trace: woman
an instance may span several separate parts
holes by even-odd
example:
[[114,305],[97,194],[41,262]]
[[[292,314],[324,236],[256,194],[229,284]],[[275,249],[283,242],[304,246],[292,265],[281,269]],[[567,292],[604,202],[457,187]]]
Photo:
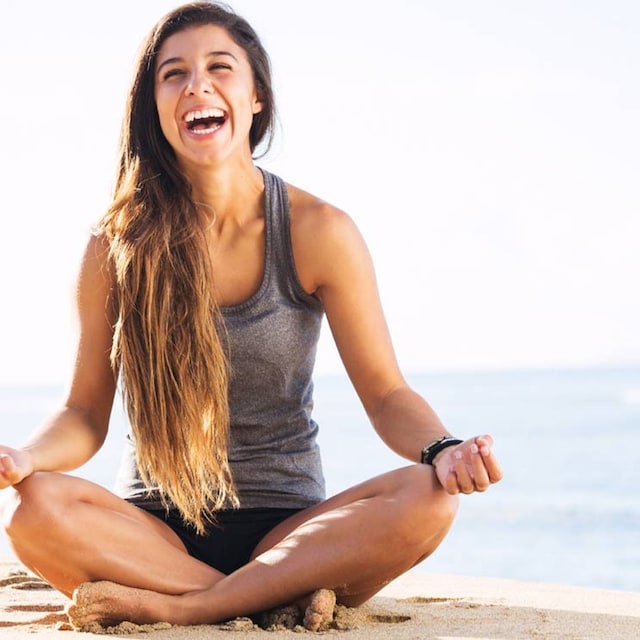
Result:
[[[75,366],[66,402],[20,449],[0,448],[0,488],[8,488],[3,518],[7,535],[19,559],[57,589],[74,599],[68,611],[75,625],[165,621],[178,624],[212,623],[294,602],[306,607],[306,626],[316,629],[332,615],[329,589],[346,605],[356,606],[434,551],[453,522],[458,494],[482,491],[502,477],[488,435],[461,441],[451,437],[427,403],[408,387],[398,368],[379,301],[372,265],[362,237],[346,214],[255,166],[252,153],[269,140],[275,116],[268,58],[251,26],[224,6],[202,1],[178,8],[156,24],[141,52],[123,126],[120,161],[113,203],[87,244],[76,291],[80,331]],[[321,319],[325,312],[344,364],[376,431],[390,447],[413,463],[326,499],[311,409],[311,375]],[[116,495],[87,481],[63,474],[93,457],[105,439],[118,378],[121,382],[132,429]]]

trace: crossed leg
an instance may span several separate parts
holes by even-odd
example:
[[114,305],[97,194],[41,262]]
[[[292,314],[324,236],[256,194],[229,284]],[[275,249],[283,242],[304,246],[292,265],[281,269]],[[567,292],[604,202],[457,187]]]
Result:
[[[123,620],[141,623],[164,621],[176,624],[214,623],[297,601],[322,588],[333,589],[341,603],[355,607],[372,597],[381,587],[432,553],[446,534],[455,514],[457,499],[443,492],[430,466],[413,465],[376,477],[285,520],[261,541],[248,564],[227,576],[189,556],[177,537],[166,525],[94,484],[59,474],[37,474],[18,485],[7,515],[7,532],[15,550],[23,562],[59,590],[74,597],[68,613],[77,627],[94,623],[115,624]],[[45,537],[36,535],[45,530]]]

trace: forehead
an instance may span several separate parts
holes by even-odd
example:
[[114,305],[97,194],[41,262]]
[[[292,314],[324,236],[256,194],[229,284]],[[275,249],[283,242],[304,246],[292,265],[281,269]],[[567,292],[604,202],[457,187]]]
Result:
[[207,55],[213,52],[225,52],[231,54],[241,61],[247,61],[246,52],[233,39],[226,29],[218,25],[211,24],[187,28],[173,34],[166,39],[161,46],[156,59],[156,68],[167,59],[176,58],[186,59],[194,56]]

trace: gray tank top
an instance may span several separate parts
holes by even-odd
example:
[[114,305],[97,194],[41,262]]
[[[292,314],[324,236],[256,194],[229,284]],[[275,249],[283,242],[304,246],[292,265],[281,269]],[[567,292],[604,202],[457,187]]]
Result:
[[[265,189],[265,259],[263,279],[258,291],[243,303],[221,308],[228,335],[231,371],[229,397],[231,423],[229,453],[230,464],[239,494],[241,508],[269,507],[280,508],[304,508],[325,499],[325,487],[317,438],[318,427],[311,416],[313,401],[312,373],[323,314],[322,304],[304,291],[296,275],[290,238],[289,204],[286,186],[280,178],[263,170]],[[127,500],[153,508],[161,507],[157,494],[143,486],[136,468],[134,444],[129,436],[116,484],[116,492]]]

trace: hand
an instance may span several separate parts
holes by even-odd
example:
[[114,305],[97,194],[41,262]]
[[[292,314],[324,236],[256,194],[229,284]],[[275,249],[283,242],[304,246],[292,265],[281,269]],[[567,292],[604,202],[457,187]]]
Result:
[[491,449],[493,442],[492,436],[487,435],[472,438],[454,447],[448,447],[438,454],[433,463],[438,479],[447,492],[451,494],[481,492],[486,491],[490,485],[502,480],[502,471]]
[[0,445],[0,490],[19,483],[33,472],[33,465],[31,457],[27,452]]

